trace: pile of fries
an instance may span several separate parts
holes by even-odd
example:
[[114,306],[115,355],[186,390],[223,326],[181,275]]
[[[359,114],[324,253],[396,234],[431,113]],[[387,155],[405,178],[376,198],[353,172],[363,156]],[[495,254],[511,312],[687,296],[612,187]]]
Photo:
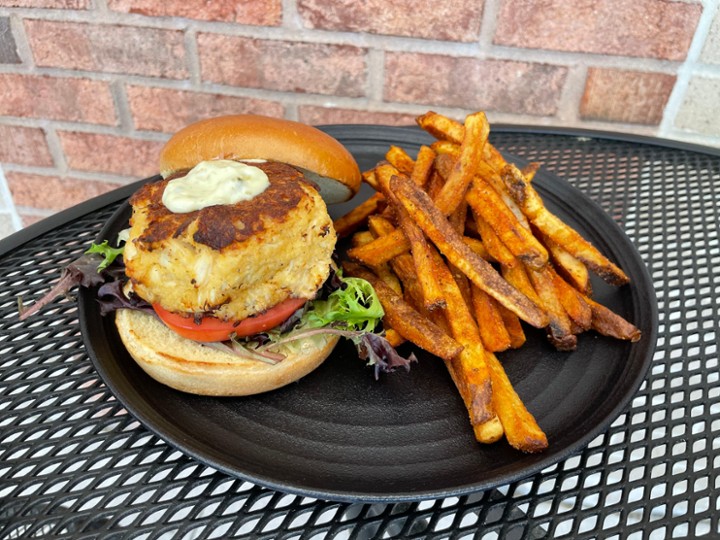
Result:
[[536,162],[521,170],[506,161],[488,140],[490,127],[483,111],[471,114],[461,123],[431,111],[417,118],[418,125],[437,140],[421,148],[414,159],[400,147],[390,146],[384,161],[362,175],[376,193],[334,223],[339,236],[352,238],[343,267],[345,273],[371,281],[386,312],[384,321],[387,337],[394,345],[409,341],[443,360],[467,408],[475,436],[478,442],[491,443],[505,436],[512,447],[524,452],[538,452],[548,447],[547,437],[514,389],[495,353],[522,346],[526,339],[521,321],[534,327],[545,329],[550,343],[559,350],[574,350],[578,334],[590,329],[614,338],[639,341],[641,332],[627,320],[592,300],[590,271],[614,286],[630,282],[625,273],[559,218],[547,210],[531,182],[539,166]]

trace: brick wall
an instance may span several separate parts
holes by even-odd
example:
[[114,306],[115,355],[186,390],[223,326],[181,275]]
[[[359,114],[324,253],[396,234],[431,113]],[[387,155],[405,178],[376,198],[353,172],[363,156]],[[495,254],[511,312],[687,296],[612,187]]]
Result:
[[620,0],[437,0],[430,2],[405,0],[0,0],[0,237],[64,208],[155,171],[156,154],[170,133],[198,118],[233,112],[255,112],[317,124],[336,123],[409,124],[417,114],[432,108],[458,118],[472,110],[485,109],[492,122],[574,126],[661,136],[720,147],[720,1]]

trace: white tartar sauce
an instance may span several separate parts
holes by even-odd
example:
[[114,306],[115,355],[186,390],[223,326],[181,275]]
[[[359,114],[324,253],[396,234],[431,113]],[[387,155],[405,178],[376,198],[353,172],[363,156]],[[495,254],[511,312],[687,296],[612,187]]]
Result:
[[261,169],[246,163],[230,160],[213,160],[201,162],[191,169],[185,176],[171,180],[167,185],[163,193],[162,202],[172,213],[187,213],[211,206],[233,204],[251,199],[265,190],[269,185],[268,175]]

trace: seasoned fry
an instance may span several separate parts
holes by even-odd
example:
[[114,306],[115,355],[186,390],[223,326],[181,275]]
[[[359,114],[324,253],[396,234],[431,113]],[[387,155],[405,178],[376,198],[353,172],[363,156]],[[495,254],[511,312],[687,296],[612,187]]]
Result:
[[549,317],[549,323],[547,328],[548,334],[548,338],[551,342],[558,350],[567,351],[575,350],[577,343],[577,337],[573,332],[572,323],[563,306],[559,298],[553,282],[553,278],[547,268],[537,270],[528,268],[527,273],[542,303],[542,306]]
[[421,187],[426,186],[430,179],[433,168],[436,155],[435,151],[431,148],[423,144],[419,150],[412,170],[410,174],[411,181]]
[[487,367],[484,362],[484,353],[478,328],[468,305],[449,268],[436,251],[432,253],[438,280],[447,301],[447,309],[443,311],[453,336],[464,348],[457,358],[453,359],[450,371],[463,397],[473,426],[480,426],[474,431],[480,442],[493,442],[502,436],[501,426],[495,419],[495,414],[491,405],[491,384]]
[[465,133],[460,148],[460,154],[456,160],[454,165],[438,195],[435,202],[440,211],[446,215],[450,215],[464,199],[465,194],[477,171],[480,158],[489,134],[489,126],[485,113],[476,113],[467,117],[465,121]]
[[364,245],[370,242],[375,238],[370,231],[358,231],[352,235],[351,240],[351,245],[356,247],[359,246]]
[[456,143],[450,141],[444,140],[439,140],[432,143],[431,147],[437,154],[442,155],[449,155],[454,158],[458,158],[460,151],[460,145]]
[[339,235],[352,238],[345,272],[367,279],[374,285],[387,314],[384,319],[387,339],[395,345],[407,340],[441,358],[466,408],[476,441],[490,444],[505,435],[511,446],[525,453],[539,452],[548,447],[547,437],[519,397],[495,353],[522,346],[527,341],[522,321],[546,331],[548,340],[559,350],[574,350],[577,345],[577,335],[587,330],[633,342],[641,338],[640,329],[592,299],[591,270],[615,286],[627,283],[627,276],[573,229],[548,210],[531,183],[541,164],[530,162],[521,170],[509,163],[489,141],[489,125],[483,112],[473,113],[460,122],[431,111],[417,118],[418,125],[437,139],[433,143],[421,146],[414,160],[402,147],[390,146],[383,161],[362,176],[376,191],[374,197],[334,222]]
[[334,221],[333,225],[337,235],[341,238],[351,234],[366,223],[369,216],[378,211],[379,206],[384,202],[384,198],[381,193],[376,193],[365,201],[354,208],[344,215]]
[[374,169],[362,172],[362,177],[363,181],[372,187],[376,191],[380,191],[379,187],[376,174]]
[[524,265],[517,263],[509,265],[502,265],[501,270],[502,276],[514,287],[538,306],[542,306],[542,301],[537,293]]
[[368,217],[368,227],[375,237],[385,236],[391,233],[396,230],[396,228],[391,221],[387,218],[381,215],[372,215]]
[[[444,139],[457,144],[461,144],[465,136],[465,127],[460,123],[432,111],[430,111],[415,119],[419,126],[438,139],[442,140]],[[484,149],[484,157],[489,164],[498,171],[502,169],[506,162],[502,156],[489,142]]]
[[523,177],[521,172],[513,165],[509,164],[504,169],[503,178],[510,192],[529,219],[541,232],[560,245],[570,253],[585,263],[590,268],[609,283],[615,285],[623,285],[629,282],[627,275],[577,232],[545,208],[541,198],[529,182]]
[[446,219],[432,203],[425,192],[397,176],[391,178],[391,189],[419,226],[451,263],[457,267],[474,283],[524,320],[533,326],[542,327],[547,324],[547,316],[534,304],[505,281],[487,262],[477,255],[462,241],[462,237],[455,232]]
[[416,121],[421,128],[439,140],[448,140],[457,144],[461,144],[465,135],[463,125],[458,122],[432,111],[428,112],[418,117]]
[[483,344],[488,351],[494,352],[498,352],[506,350],[512,346],[511,338],[499,309],[494,299],[476,286],[472,284],[471,289],[471,295],[473,311],[480,333]]
[[558,272],[567,280],[579,291],[588,295],[592,294],[592,286],[589,273],[586,265],[581,261],[572,255],[560,245],[541,234],[544,244],[547,248],[553,262]]
[[465,244],[473,251],[479,256],[486,260],[494,260],[490,255],[483,242],[475,238],[467,236],[463,236],[462,239]]
[[493,403],[504,430],[507,439],[511,446],[525,453],[533,453],[542,451],[548,447],[547,437],[537,423],[534,417],[527,409],[514,389],[501,364],[493,353],[487,351],[485,358],[492,379],[493,395]]
[[[373,271],[391,288],[398,294],[402,295],[402,287],[399,279],[387,263],[385,263],[380,265],[373,267]],[[352,241],[353,246],[359,246],[364,245],[374,240],[374,236],[371,231],[360,231],[353,234]]]
[[525,228],[530,229],[530,223],[516,202],[508,191],[500,174],[486,162],[481,162],[478,174],[479,178],[483,180],[493,187],[510,211],[514,214],[516,218]]
[[471,207],[475,216],[481,216],[492,228],[499,238],[512,254],[532,268],[539,269],[546,265],[548,261],[548,252],[540,242],[532,235],[531,231],[522,224],[504,202],[495,189],[482,180],[476,179],[467,194],[467,200]]
[[414,263],[416,276],[423,294],[425,308],[431,311],[445,307],[446,303],[437,281],[431,259],[430,246],[423,232],[411,218],[404,207],[396,199],[391,190],[385,194],[391,201],[401,229],[410,244],[410,250]]
[[531,182],[534,178],[535,175],[539,169],[541,165],[539,162],[531,162],[521,169],[522,174],[528,182]]
[[352,263],[344,263],[343,268],[349,275],[365,279],[372,284],[385,311],[385,316],[390,326],[402,336],[434,355],[444,359],[451,359],[457,356],[462,349],[461,345],[426,318],[422,316],[372,272]]
[[491,259],[499,263],[503,266],[512,266],[521,264],[519,260],[514,256],[496,234],[494,230],[480,215],[475,215],[473,210],[474,223],[477,233],[480,237]]
[[516,349],[522,346],[526,341],[526,337],[519,318],[513,313],[508,310],[504,306],[497,304],[498,310],[503,320],[507,332],[510,338],[510,346],[512,349]]
[[365,245],[348,250],[347,254],[350,259],[361,262],[369,266],[376,266],[387,262],[398,255],[408,252],[410,249],[410,244],[406,237],[401,230],[395,230],[390,234],[376,238],[375,240]]
[[600,334],[618,339],[636,342],[640,340],[642,336],[641,331],[636,327],[614,312],[606,307],[585,296],[584,299],[590,306],[592,310],[592,328]]
[[400,147],[392,145],[386,153],[385,157],[388,162],[392,165],[400,172],[404,174],[410,175],[415,167],[415,161]]
[[405,338],[404,338],[396,331],[392,328],[387,328],[385,331],[385,337],[392,347],[397,347],[401,345],[406,342]]
[[574,331],[576,334],[590,329],[592,320],[592,311],[588,303],[584,300],[583,295],[569,284],[556,272],[552,266],[548,266],[547,271],[550,275],[558,298],[565,311],[576,327]]

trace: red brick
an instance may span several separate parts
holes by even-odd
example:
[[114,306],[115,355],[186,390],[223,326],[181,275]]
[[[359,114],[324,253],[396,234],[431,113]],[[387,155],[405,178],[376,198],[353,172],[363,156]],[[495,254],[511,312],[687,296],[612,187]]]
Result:
[[266,40],[211,34],[198,34],[198,42],[202,79],[207,81],[242,87],[248,87],[300,93],[313,93],[355,97],[364,95],[366,76],[366,50],[353,46],[304,43]]
[[0,162],[47,167],[53,165],[53,161],[43,129],[17,126],[0,125]]
[[25,27],[35,63],[39,66],[129,74],[180,79],[188,76],[183,37],[182,31],[115,25],[102,25],[68,22],[60,22],[40,20],[25,20]]
[[24,7],[39,8],[62,9],[87,9],[89,6],[89,0],[0,0],[0,6],[5,7]]
[[463,108],[476,110],[485,109],[511,113],[537,115],[552,115],[556,113],[563,85],[567,75],[567,68],[545,64],[498,60],[487,60],[464,57],[453,57],[408,53],[387,53],[386,58],[386,71],[384,87],[385,100],[392,101]]
[[588,73],[585,89],[580,108],[580,113],[583,118],[597,120],[654,125],[659,125],[662,119],[664,109],[675,84],[676,76],[662,73],[638,72],[612,69],[592,68]]
[[399,113],[377,112],[353,109],[306,106],[301,106],[298,111],[299,115],[299,120],[304,123],[312,125],[335,124],[361,124],[384,125],[415,125],[415,121],[416,115],[403,114]]
[[29,207],[39,209],[61,210],[117,188],[121,184],[85,180],[68,177],[48,176],[15,172],[6,172],[8,186],[16,206]]
[[12,74],[0,74],[0,115],[25,117],[113,125],[117,123],[112,95],[107,82],[75,78]]
[[154,175],[159,171],[157,164],[159,153],[164,143],[157,141],[144,140],[112,135],[65,131],[58,132],[69,168],[77,170],[107,173],[137,177],[146,177]]
[[261,99],[238,97],[215,94],[139,86],[127,86],[127,93],[134,124],[137,129],[160,131],[172,133],[193,122],[205,118],[227,114],[254,113],[269,116],[280,117],[284,116],[284,108],[280,103]]
[[135,13],[148,16],[165,17],[182,17],[199,20],[232,22],[242,24],[268,26],[279,26],[282,20],[282,7],[281,0],[215,0],[211,2],[204,0],[171,0],[160,2],[156,0],[109,0],[107,5],[110,9],[126,13]]
[[563,0],[545,0],[541,4],[533,0],[503,0],[498,17],[494,43],[500,45],[574,52],[657,58],[671,60],[684,60],[703,9],[701,4],[663,0],[637,0],[630,2],[623,0],[581,0],[574,3]]
[[370,0],[359,2],[355,0],[344,0],[329,2],[325,0],[298,0],[298,11],[306,27],[318,29],[373,33],[424,38],[436,40],[461,41],[473,41],[478,39],[480,28],[484,1],[465,2],[450,0],[437,0],[433,2],[418,2],[414,0],[401,0],[390,2],[383,0]]

